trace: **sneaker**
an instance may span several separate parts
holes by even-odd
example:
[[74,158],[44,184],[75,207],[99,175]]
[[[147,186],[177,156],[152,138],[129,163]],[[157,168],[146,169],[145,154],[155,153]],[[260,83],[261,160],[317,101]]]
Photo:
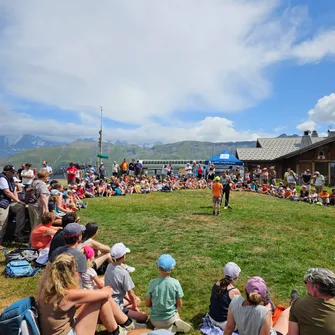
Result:
[[180,333],[181,332],[188,333],[192,328],[189,324],[180,319],[177,319],[174,323]]
[[228,209],[232,210],[232,208],[229,204]]
[[134,320],[133,319],[132,325],[133,323],[134,327],[133,329],[147,329],[147,327],[146,323],[140,323]]
[[133,320],[132,323],[130,325],[126,326],[123,326],[121,327],[128,331],[133,330],[136,328],[135,322]]
[[127,333],[128,333],[126,329],[120,326],[118,326],[119,330],[119,335],[127,335]]
[[215,215],[215,211],[214,212],[213,210],[212,215]]
[[228,207],[225,206],[223,209],[226,210]]
[[220,212],[217,212],[216,215],[219,216],[220,214]]
[[132,267],[128,265],[124,265],[126,266],[125,269],[130,273],[132,273],[136,270],[135,267]]
[[290,298],[290,305],[292,305],[300,296],[299,292],[297,291],[299,290],[294,289],[291,291]]

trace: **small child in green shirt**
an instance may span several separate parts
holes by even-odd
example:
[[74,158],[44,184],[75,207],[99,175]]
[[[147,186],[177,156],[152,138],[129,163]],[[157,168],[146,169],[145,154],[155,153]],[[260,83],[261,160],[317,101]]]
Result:
[[176,262],[170,254],[164,254],[159,257],[157,264],[157,267],[160,273],[159,277],[150,281],[149,287],[146,296],[146,306],[150,308],[150,318],[151,322],[155,327],[155,329],[167,329],[174,333],[178,331],[186,333],[191,330],[191,326],[185,322],[181,320],[177,309],[182,306],[182,298],[184,295],[179,281],[171,277],[170,275],[176,265]]

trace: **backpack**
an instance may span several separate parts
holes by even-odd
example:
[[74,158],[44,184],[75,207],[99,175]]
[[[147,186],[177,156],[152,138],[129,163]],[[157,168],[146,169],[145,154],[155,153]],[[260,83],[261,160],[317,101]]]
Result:
[[14,278],[21,277],[30,277],[34,276],[39,272],[40,268],[36,268],[34,269],[27,260],[12,260],[6,265],[5,270],[5,276],[8,277]]
[[15,302],[6,308],[0,316],[0,335],[41,335],[38,324],[38,317],[35,300],[33,297],[28,297]]
[[38,249],[32,248],[17,248],[19,249],[12,250],[12,251],[8,253],[4,252],[5,258],[7,263],[13,260],[25,260],[29,262],[31,261],[35,261],[39,256],[39,252]]
[[34,204],[38,201],[38,197],[36,187],[38,184],[38,182],[33,182],[25,191],[24,198],[24,202],[27,204]]

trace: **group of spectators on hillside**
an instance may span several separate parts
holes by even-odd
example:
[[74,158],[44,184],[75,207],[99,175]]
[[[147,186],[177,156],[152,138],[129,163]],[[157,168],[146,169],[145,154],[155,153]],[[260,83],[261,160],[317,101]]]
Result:
[[317,171],[312,174],[308,168],[300,177],[301,183],[300,189],[298,189],[299,183],[299,176],[290,168],[288,168],[284,175],[282,182],[277,183],[274,167],[270,167],[270,174],[267,170],[267,168],[260,169],[258,165],[250,178],[251,174],[247,172],[244,181],[238,179],[232,186],[233,189],[239,191],[241,190],[246,191],[256,192],[294,201],[303,201],[309,203],[317,203],[323,205],[335,205],[335,189],[332,189],[330,194],[326,188],[324,188],[325,180],[324,176]]

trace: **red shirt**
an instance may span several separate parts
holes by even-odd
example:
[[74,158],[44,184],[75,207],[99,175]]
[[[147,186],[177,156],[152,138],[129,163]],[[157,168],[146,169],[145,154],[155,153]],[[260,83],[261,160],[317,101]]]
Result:
[[72,179],[71,180],[76,178],[77,168],[75,167],[70,167],[67,169],[67,173],[68,179]]

